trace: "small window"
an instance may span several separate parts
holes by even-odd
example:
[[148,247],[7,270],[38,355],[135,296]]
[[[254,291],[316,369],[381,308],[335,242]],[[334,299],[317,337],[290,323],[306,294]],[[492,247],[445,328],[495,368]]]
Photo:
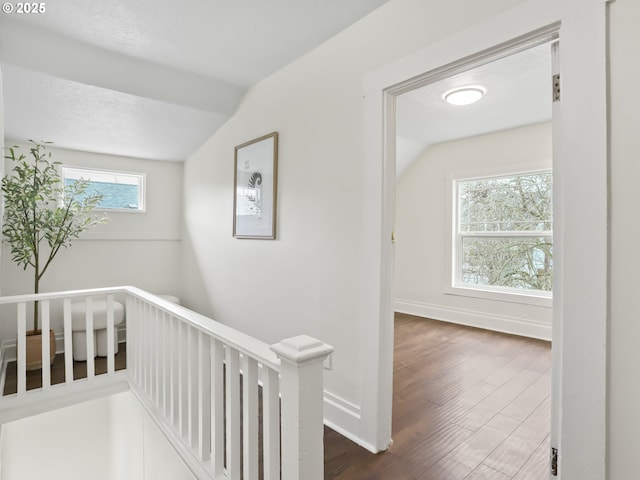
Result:
[[82,178],[89,181],[85,195],[103,194],[103,198],[98,205],[97,209],[136,211],[140,212],[145,210],[144,199],[144,174],[88,169],[62,166],[62,178],[65,185]]
[[552,175],[549,171],[504,176],[459,180],[455,181],[455,230],[453,267],[455,272],[453,287],[468,288],[480,290],[524,295],[551,296],[553,276],[552,235]]

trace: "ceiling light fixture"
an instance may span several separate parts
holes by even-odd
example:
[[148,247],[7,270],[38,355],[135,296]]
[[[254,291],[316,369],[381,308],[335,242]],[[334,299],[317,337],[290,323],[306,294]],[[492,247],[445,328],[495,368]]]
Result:
[[458,106],[469,105],[476,102],[482,98],[486,92],[486,88],[479,86],[466,86],[453,89],[448,91],[443,94],[443,98],[447,103]]

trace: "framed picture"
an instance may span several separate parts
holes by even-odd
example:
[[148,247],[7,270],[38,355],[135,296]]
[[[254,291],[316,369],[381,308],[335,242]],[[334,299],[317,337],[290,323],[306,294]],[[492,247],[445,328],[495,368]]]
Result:
[[234,204],[234,214],[233,235],[237,238],[268,239],[275,239],[276,231],[277,158],[278,154],[278,133],[274,132],[235,147]]

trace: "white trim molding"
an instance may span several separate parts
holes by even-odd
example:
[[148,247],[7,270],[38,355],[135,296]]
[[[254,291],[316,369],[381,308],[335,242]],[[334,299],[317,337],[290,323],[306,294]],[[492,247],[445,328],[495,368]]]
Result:
[[488,313],[472,310],[432,304],[405,299],[395,298],[394,303],[394,308],[396,312],[408,314],[426,318],[494,331],[550,341],[552,336],[552,330],[551,323],[519,318],[512,316]]
[[[179,232],[132,232],[123,231],[119,232],[86,232],[76,240],[79,241],[171,241],[180,242],[182,239],[182,234]],[[115,213],[128,213],[126,212],[118,211]]]
[[380,450],[373,445],[356,432],[360,432],[361,428],[361,411],[360,407],[332,393],[324,390],[324,424],[333,430],[354,442],[372,453],[376,453]]

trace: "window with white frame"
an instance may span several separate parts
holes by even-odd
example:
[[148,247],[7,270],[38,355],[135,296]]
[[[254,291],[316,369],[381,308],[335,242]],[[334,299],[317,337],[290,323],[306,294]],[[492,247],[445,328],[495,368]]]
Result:
[[82,168],[61,166],[62,181],[67,185],[81,178],[88,181],[88,186],[83,195],[88,196],[99,194],[103,196],[97,207],[99,209],[112,210],[135,211],[141,212],[145,210],[145,203],[144,186],[145,174]]
[[535,296],[550,297],[553,279],[552,202],[552,172],[542,171],[481,178],[454,180],[455,202],[454,212],[455,220],[453,267],[453,287],[457,287],[496,292]]

